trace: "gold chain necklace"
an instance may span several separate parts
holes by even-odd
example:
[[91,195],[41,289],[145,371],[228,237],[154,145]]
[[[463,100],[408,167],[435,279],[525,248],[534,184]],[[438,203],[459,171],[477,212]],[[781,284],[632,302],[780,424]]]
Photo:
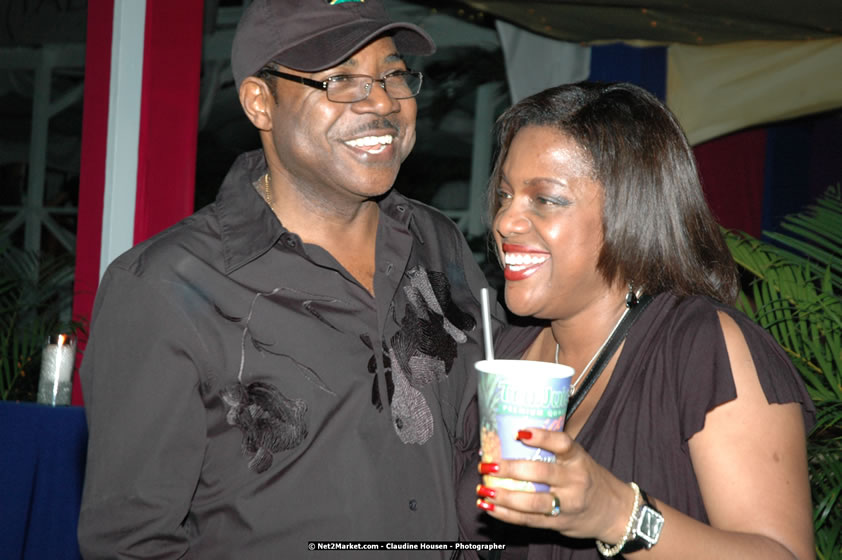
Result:
[[272,195],[270,188],[270,176],[268,172],[262,177],[263,195],[265,200],[272,210],[274,211],[274,205]]

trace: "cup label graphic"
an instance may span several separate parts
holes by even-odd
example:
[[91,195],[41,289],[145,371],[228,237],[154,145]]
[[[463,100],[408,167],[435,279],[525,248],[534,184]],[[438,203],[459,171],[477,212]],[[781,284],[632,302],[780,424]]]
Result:
[[[500,459],[524,459],[551,462],[556,460],[552,453],[525,445],[516,439],[518,430],[534,427],[550,430],[562,430],[567,407],[570,381],[573,371],[570,367],[553,363],[518,360],[485,360],[476,363],[479,382],[479,399],[481,452],[483,462],[494,462]],[[547,485],[499,478],[486,475],[485,485],[523,491],[548,491]]]

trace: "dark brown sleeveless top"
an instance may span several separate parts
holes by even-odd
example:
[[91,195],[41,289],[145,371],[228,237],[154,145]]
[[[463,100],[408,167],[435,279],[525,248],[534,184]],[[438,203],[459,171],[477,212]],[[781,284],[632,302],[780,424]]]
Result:
[[[577,441],[601,464],[622,480],[634,480],[651,495],[694,518],[707,523],[708,519],[691,462],[688,440],[703,428],[706,413],[721,404],[736,399],[736,391],[717,310],[722,310],[734,319],[746,339],[763,389],[769,403],[801,403],[806,431],[815,422],[815,409],[799,375],[783,350],[768,333],[739,311],[704,297],[679,298],[670,294],[660,294],[631,328],[611,378],[602,396],[577,437]],[[510,542],[503,559],[525,557],[527,542],[530,559],[579,560],[600,558],[592,540],[568,539],[553,532],[519,529],[493,521],[479,533],[496,542]],[[463,488],[459,500],[466,500]],[[468,527],[473,521],[462,521]],[[461,503],[459,511],[467,511]],[[475,520],[477,515],[466,514]]]

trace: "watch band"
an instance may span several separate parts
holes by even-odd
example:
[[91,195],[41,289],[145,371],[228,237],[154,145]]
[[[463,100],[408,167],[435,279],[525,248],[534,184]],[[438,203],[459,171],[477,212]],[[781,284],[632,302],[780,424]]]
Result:
[[663,517],[661,513],[655,506],[649,498],[645,491],[641,490],[641,505],[637,513],[633,529],[632,537],[627,541],[621,550],[621,553],[628,553],[637,551],[643,549],[650,549],[658,542],[663,524]]

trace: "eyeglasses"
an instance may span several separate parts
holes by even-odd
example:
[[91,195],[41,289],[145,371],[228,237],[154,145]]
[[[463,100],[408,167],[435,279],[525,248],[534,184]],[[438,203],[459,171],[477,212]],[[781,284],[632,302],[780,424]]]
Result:
[[413,71],[394,71],[379,80],[367,75],[357,75],[351,74],[330,76],[323,81],[312,80],[304,77],[279,71],[265,66],[262,71],[283,79],[300,83],[307,86],[326,91],[328,100],[339,103],[353,103],[366,99],[371,93],[373,83],[378,82],[390,97],[397,100],[415,97],[420,91],[423,79],[421,72]]

